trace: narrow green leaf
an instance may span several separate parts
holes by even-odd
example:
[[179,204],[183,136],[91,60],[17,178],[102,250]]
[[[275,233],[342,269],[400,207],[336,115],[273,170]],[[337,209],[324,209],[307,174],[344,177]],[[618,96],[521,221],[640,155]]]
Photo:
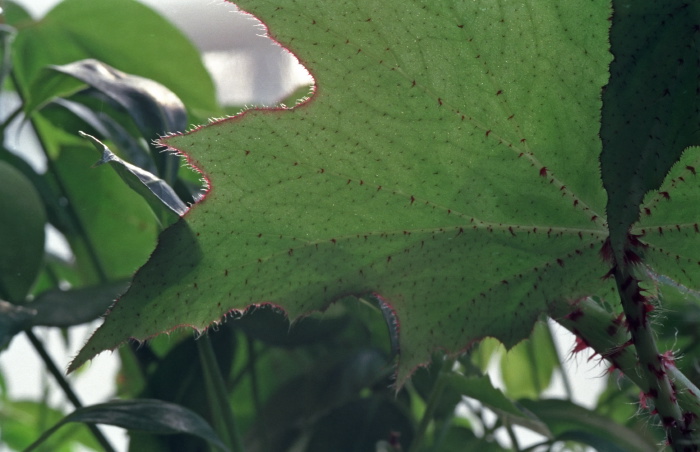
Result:
[[293,109],[253,110],[185,135],[167,138],[166,145],[188,153],[189,161],[204,172],[212,187],[204,201],[162,235],[157,249],[105,322],[79,354],[71,370],[102,350],[113,348],[129,338],[145,338],[184,324],[202,330],[226,314],[265,302],[279,306],[293,319],[350,294],[362,297],[376,292],[392,307],[398,322],[400,357],[397,379],[399,385],[438,348],[454,354],[485,336],[495,336],[509,348],[528,335],[541,312],[568,312],[570,300],[610,290],[609,282],[600,280],[598,251],[607,235],[603,215],[605,200],[598,173],[600,88],[607,81],[609,5],[596,1],[569,3],[531,1],[502,8],[495,3],[341,2],[312,1],[300,9],[293,0],[241,2],[266,22],[280,42],[289,42],[317,80],[317,89],[311,100]]
[[82,103],[66,99],[61,98],[53,100],[52,104],[60,106],[71,112],[95,130],[108,141],[113,142],[124,157],[133,164],[156,175],[157,169],[149,153],[146,142],[143,138],[139,139],[133,136],[122,124],[119,119],[123,121],[127,118],[114,118],[108,114],[101,110],[97,111]]
[[26,306],[36,311],[31,321],[31,325],[42,326],[67,327],[91,321],[104,314],[117,297],[127,289],[130,281],[121,281],[108,283],[97,286],[66,290],[53,289],[39,294],[34,301]]
[[180,199],[171,187],[163,180],[143,169],[129,163],[116,156],[107,146],[95,138],[82,132],[78,134],[88,139],[101,154],[101,158],[94,166],[98,166],[110,162],[117,173],[126,184],[146,200],[153,210],[157,217],[166,219],[166,226],[177,219],[174,215],[164,215],[163,205],[179,216],[183,215],[187,212],[188,208]]
[[44,252],[46,214],[40,197],[30,180],[18,170],[4,161],[0,162],[0,296],[13,303],[23,302],[40,270]]
[[[81,209],[74,209],[75,218],[80,222],[80,228],[63,230],[76,257],[76,264],[84,278],[81,284],[99,284],[99,279],[93,273],[96,265],[101,265],[108,279],[114,280],[131,277],[133,273],[147,258],[154,245],[160,228],[151,208],[145,200],[124,183],[116,172],[108,168],[91,168],[95,162],[95,150],[78,136],[72,134],[72,139],[79,140],[77,144],[63,144],[63,136],[58,144],[57,156],[52,166],[61,183],[70,207],[79,205]],[[97,263],[90,256],[87,246],[92,247]],[[45,137],[52,137],[53,129]]]
[[461,452],[468,451],[491,452],[506,452],[510,450],[502,447],[496,440],[476,437],[471,429],[460,427],[452,427],[449,431],[440,449],[440,452]]
[[618,450],[628,452],[650,452],[658,450],[657,445],[648,443],[636,432],[612,421],[608,418],[568,401],[560,400],[523,400],[519,402],[544,422],[554,435],[555,439],[560,440],[574,439],[592,446],[605,446],[601,450]]
[[161,84],[152,80],[120,71],[100,61],[93,59],[86,59],[67,64],[50,66],[53,70],[69,75],[86,83],[126,110],[134,120],[144,137],[150,137],[162,135],[168,132],[183,130],[187,127],[187,116],[184,104],[173,92]]
[[449,384],[458,389],[463,395],[477,400],[510,423],[520,425],[551,439],[552,435],[546,423],[539,419],[537,416],[522,409],[508,398],[498,389],[493,386],[488,376],[476,377],[465,377],[455,374],[447,376]]
[[216,430],[222,438],[223,443],[230,447],[233,452],[243,452],[242,440],[237,426],[232,408],[228,400],[228,394],[226,388],[222,371],[217,362],[211,342],[208,336],[203,336],[197,343],[197,347],[203,375],[203,380],[209,408],[210,417],[213,421]]
[[68,415],[46,432],[24,451],[32,450],[42,443],[59,428],[68,423],[75,422],[112,425],[131,430],[143,431],[158,434],[165,434],[186,433],[200,437],[222,450],[228,450],[208,424],[201,416],[182,406],[154,399],[133,399],[131,400],[120,400],[84,407],[76,410]]
[[[626,242],[629,229],[640,217],[640,205],[646,193],[659,188],[668,172],[688,146],[700,144],[700,131],[698,113],[700,109],[700,56],[697,51],[700,41],[696,26],[700,20],[700,5],[682,0],[662,1],[615,0],[612,27],[610,31],[611,50],[615,57],[610,67],[611,74],[610,81],[603,92],[603,105],[601,134],[603,150],[600,158],[603,183],[609,195],[607,212],[613,248],[620,249]],[[648,215],[643,208],[643,215]]]

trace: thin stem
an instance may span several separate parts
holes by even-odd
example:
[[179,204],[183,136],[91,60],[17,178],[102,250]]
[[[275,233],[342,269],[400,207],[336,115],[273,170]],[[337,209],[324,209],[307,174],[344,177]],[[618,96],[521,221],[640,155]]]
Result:
[[[249,366],[245,366],[234,375],[229,381],[226,386],[227,390],[230,392],[232,392],[248,373],[250,370]],[[259,351],[256,351],[257,359],[259,359],[271,349],[267,347]]]
[[242,442],[228,398],[225,383],[215,356],[213,348],[209,336],[205,334],[196,341],[199,353],[200,361],[202,366],[206,392],[210,410],[216,431],[220,436],[223,442],[231,448],[233,452],[243,452]]
[[257,356],[257,352],[255,348],[255,342],[250,336],[246,335],[247,344],[248,348],[248,366],[250,374],[251,379],[253,403],[256,410],[259,413],[261,405],[260,397],[260,393],[257,376],[256,366]]
[[504,426],[507,432],[512,444],[512,449],[516,452],[521,452],[521,449],[516,435],[511,424],[511,423],[506,420],[504,422]]
[[554,339],[553,329],[553,325],[550,321],[546,322],[547,329],[549,333],[549,337],[556,352],[559,362],[559,369],[566,395],[568,400],[572,400],[573,396],[573,391],[570,379],[563,362],[563,357],[557,348]]
[[[44,362],[47,368],[59,385],[68,399],[77,410],[83,406],[70,385],[66,380],[62,372],[59,370],[39,339],[29,328],[25,333],[33,346]],[[87,426],[105,451],[114,452],[114,449],[100,430],[93,424],[86,424]]]
[[447,437],[447,435],[454,424],[453,420],[455,416],[453,412],[448,415],[443,421],[441,426],[435,437],[432,448],[433,451],[439,451],[443,449],[443,445]]
[[423,443],[426,432],[429,425],[433,419],[434,412],[446,386],[446,374],[451,371],[454,360],[450,359],[445,360],[430,394],[423,415],[415,433],[408,452],[418,452]]
[[4,137],[7,127],[21,114],[23,110],[21,106],[19,106],[14,110],[12,111],[4,121],[0,125],[0,136]]

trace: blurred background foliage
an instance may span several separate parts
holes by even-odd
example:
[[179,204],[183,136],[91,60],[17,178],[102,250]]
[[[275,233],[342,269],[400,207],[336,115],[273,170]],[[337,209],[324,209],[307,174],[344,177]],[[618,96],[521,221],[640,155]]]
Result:
[[[178,157],[160,152],[152,142],[163,134],[182,130],[240,110],[218,104],[214,85],[197,49],[175,26],[142,4],[129,0],[65,0],[38,21],[13,1],[2,2],[0,86],[3,142],[0,153],[0,346],[7,348],[16,334],[26,334],[48,370],[76,409],[80,406],[61,370],[67,363],[54,363],[32,329],[40,325],[66,330],[99,317],[127,286],[132,273],[148,259],[160,231],[178,217],[165,205],[154,207],[128,185],[130,176],[104,165],[93,167],[102,156],[77,131],[97,137],[122,160],[138,166],[174,191],[184,204],[191,204],[201,195],[202,181]],[[174,331],[149,342],[120,347],[116,397],[137,402],[130,411],[136,420],[148,408],[138,400],[169,401],[200,415],[234,451],[240,443],[246,451],[345,451],[586,450],[653,451],[663,438],[663,431],[637,412],[638,389],[614,372],[604,377],[608,383],[594,410],[573,403],[568,385],[568,397],[557,401],[544,396],[553,378],[565,377],[548,322],[541,322],[528,340],[506,353],[498,342],[489,339],[451,360],[439,354],[398,393],[392,385],[394,358],[391,324],[372,300],[346,299],[291,326],[274,308],[261,306],[206,333],[215,361],[207,361],[191,331]],[[140,421],[140,430],[105,408],[98,422],[131,427],[128,446],[112,446],[98,430],[73,423],[60,428],[39,447],[46,451],[76,450],[77,446],[97,450],[199,451],[216,449],[217,436],[184,426],[177,435],[156,420]],[[0,446],[21,451],[67,414],[47,401],[12,400],[0,375]],[[670,308],[659,330],[664,345],[681,350],[685,374],[697,377],[699,310],[680,313]],[[224,432],[208,374],[214,368],[226,388],[222,399],[234,416],[236,433]],[[45,243],[47,226],[67,240],[69,253],[61,253]],[[499,369],[504,390],[496,389],[486,370]],[[290,105],[308,93],[308,86],[280,101]]]

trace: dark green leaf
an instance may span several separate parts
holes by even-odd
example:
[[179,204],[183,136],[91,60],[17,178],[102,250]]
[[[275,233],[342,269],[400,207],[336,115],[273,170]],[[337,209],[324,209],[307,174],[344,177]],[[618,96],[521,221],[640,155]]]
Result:
[[147,148],[145,140],[136,138],[130,134],[128,129],[123,126],[118,120],[101,110],[97,111],[82,103],[66,99],[61,98],[53,100],[53,104],[63,107],[81,119],[87,124],[94,129],[107,140],[113,142],[129,162],[145,170],[155,174],[157,170]]
[[508,449],[503,448],[497,441],[493,440],[489,441],[484,438],[479,438],[475,436],[472,430],[463,427],[453,426],[449,431],[439,450],[442,452],[465,452],[469,451],[488,452],[506,452]]
[[0,300],[0,350],[4,349],[15,335],[27,327],[31,325],[32,320],[37,313],[34,309]]
[[[610,34],[611,50],[615,57],[610,67],[611,78],[603,93],[601,167],[603,183],[609,195],[607,214],[613,248],[618,252],[625,243],[629,229],[640,217],[640,206],[647,192],[658,189],[669,171],[687,147],[700,144],[700,95],[700,55],[697,51],[700,41],[697,26],[700,16],[700,4],[683,0],[661,1],[615,0]],[[663,216],[655,214],[653,207],[641,213],[643,217],[653,215],[655,225]],[[665,203],[664,194],[658,194],[656,202]]]
[[163,180],[143,169],[127,162],[118,157],[106,146],[95,138],[80,131],[80,135],[90,140],[93,145],[101,154],[101,158],[94,166],[98,166],[110,162],[112,167],[125,183],[147,201],[158,218],[166,219],[166,227],[178,218],[173,215],[165,215],[163,205],[179,216],[183,215],[187,212],[188,208],[180,199],[171,187]]
[[67,64],[50,66],[54,70],[74,77],[93,87],[126,110],[134,120],[144,137],[151,138],[173,131],[184,130],[187,126],[187,116],[184,104],[174,93],[161,84],[146,78],[125,73],[95,59],[86,59]]
[[67,416],[42,435],[27,451],[37,446],[66,423],[75,422],[112,425],[131,430],[136,430],[165,435],[169,434],[186,433],[200,437],[222,450],[228,450],[208,424],[197,414],[179,405],[153,399],[134,399],[132,400],[120,400],[84,407],[76,410]]
[[606,445],[602,450],[618,450],[628,452],[652,452],[658,450],[656,444],[647,442],[636,432],[612,421],[608,418],[568,401],[560,400],[523,400],[519,402],[526,408],[533,413],[547,425],[556,440],[575,439],[591,446]]
[[40,197],[30,180],[18,170],[4,161],[0,162],[0,297],[14,303],[23,302],[39,272],[44,254],[44,231],[46,220],[46,214]]
[[[319,415],[324,415],[357,399],[361,389],[374,385],[386,375],[388,363],[382,353],[376,350],[366,349],[342,355],[340,359],[329,357],[311,364],[305,373],[288,379],[289,374],[297,372],[299,364],[292,359],[288,361],[283,375],[272,375],[279,380],[287,378],[267,400],[251,430],[250,438],[255,438],[253,450],[282,450],[280,445],[286,442],[290,437],[299,434],[299,429],[316,421]],[[273,362],[270,370],[278,369],[281,363]],[[389,387],[387,382],[383,388]]]
[[500,390],[492,386],[489,376],[477,377],[465,377],[457,374],[453,374],[446,377],[449,384],[460,391],[464,395],[479,401],[485,406],[491,409],[508,423],[520,425],[548,437],[553,436],[545,422],[539,419],[534,415],[522,409],[517,405],[506,397]]
[[274,346],[296,347],[327,340],[332,336],[338,334],[347,326],[349,319],[345,316],[317,318],[313,317],[301,319],[290,326],[288,319],[283,314],[268,307],[262,307],[245,314],[236,324],[236,328],[240,328],[252,338]]
[[369,451],[376,450],[377,444],[381,441],[397,446],[395,450],[407,450],[413,438],[413,427],[411,421],[393,399],[376,397],[357,400],[335,410],[319,421],[315,427],[306,450],[311,451],[329,451],[346,452]]
[[66,290],[53,289],[39,294],[34,301],[26,306],[36,311],[36,315],[32,318],[31,325],[67,327],[87,322],[95,319],[106,312],[108,307],[128,288],[129,281],[121,281],[97,286]]

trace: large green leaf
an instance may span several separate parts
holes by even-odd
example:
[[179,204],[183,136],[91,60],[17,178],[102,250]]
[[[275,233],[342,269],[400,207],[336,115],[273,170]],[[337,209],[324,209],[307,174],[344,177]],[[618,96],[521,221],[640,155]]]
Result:
[[568,3],[531,1],[516,4],[427,2],[288,2],[239,2],[264,20],[279,41],[287,43],[303,59],[318,82],[312,100],[291,110],[250,110],[238,116],[164,142],[188,154],[191,163],[204,172],[211,185],[206,199],[162,235],[150,262],[138,272],[131,287],[74,362],[72,368],[130,338],[144,339],[184,324],[202,330],[229,312],[264,302],[280,306],[294,319],[346,295],[376,293],[393,309],[400,326],[399,384],[437,348],[456,353],[481,337],[495,336],[509,347],[528,335],[539,313],[565,313],[569,300],[610,290],[602,275],[598,252],[607,234],[604,218],[605,198],[598,173],[600,89],[607,82],[609,5],[599,1]]

